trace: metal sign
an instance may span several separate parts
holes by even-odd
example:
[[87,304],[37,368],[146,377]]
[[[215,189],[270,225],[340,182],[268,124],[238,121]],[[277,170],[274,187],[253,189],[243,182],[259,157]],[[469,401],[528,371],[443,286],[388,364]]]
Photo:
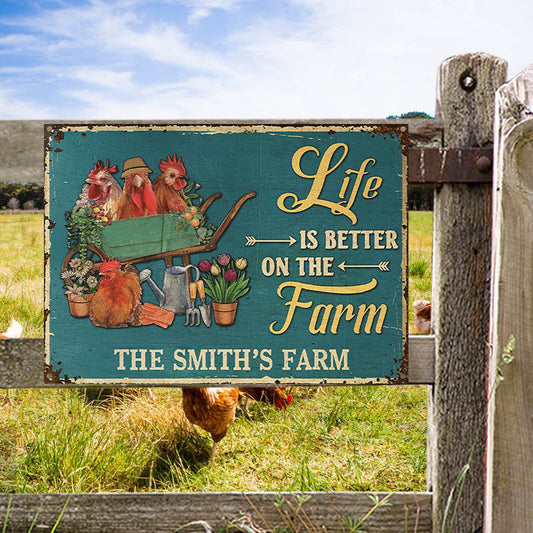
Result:
[[46,347],[45,381],[59,383],[114,384],[331,383],[403,382],[407,380],[406,169],[407,130],[405,126],[375,125],[354,126],[216,125],[153,125],[95,126],[58,125],[46,127],[46,186],[48,223],[46,233]]

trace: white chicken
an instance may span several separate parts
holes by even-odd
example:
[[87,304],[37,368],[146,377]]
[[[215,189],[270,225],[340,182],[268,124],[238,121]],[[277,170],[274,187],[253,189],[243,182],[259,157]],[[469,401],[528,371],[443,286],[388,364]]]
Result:
[[[5,338],[3,339],[12,338],[20,338],[22,333],[23,329],[22,325],[16,320],[12,319],[10,325],[4,334],[0,334],[0,338]],[[8,388],[6,391],[6,396],[4,402],[9,405],[14,405],[10,395],[10,391]]]
[[117,165],[109,167],[109,160],[106,161],[105,167],[100,160],[88,174],[86,181],[89,185],[88,194],[88,198],[104,211],[112,220],[116,220],[118,206],[122,193],[122,188],[112,175],[118,171]]

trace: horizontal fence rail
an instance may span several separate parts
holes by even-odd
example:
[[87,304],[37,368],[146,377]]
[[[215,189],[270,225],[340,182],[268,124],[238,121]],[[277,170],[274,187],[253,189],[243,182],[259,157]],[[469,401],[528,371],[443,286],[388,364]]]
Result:
[[[38,338],[36,339],[0,339],[0,388],[55,388],[57,384],[44,384],[44,339]],[[424,384],[428,385],[434,383],[434,352],[435,338],[430,335],[410,335],[409,340],[409,384]],[[140,384],[136,382],[135,386],[145,386],[154,387],[153,383]],[[86,387],[86,385],[62,385],[62,387]],[[199,382],[198,387],[203,385]]]
[[[282,126],[324,124],[340,125],[365,123],[372,124],[388,124],[407,123],[409,131],[409,184],[468,183],[487,183],[492,181],[492,147],[454,149],[444,147],[444,126],[442,121],[435,119],[400,119],[394,120],[370,119],[353,121],[342,120],[270,121],[266,120],[234,121],[240,124],[278,124]],[[43,140],[44,121],[0,121],[0,144],[5,148],[0,155],[0,182],[32,182],[43,183],[43,161],[44,157]],[[161,124],[169,121],[94,121],[90,124]],[[206,121],[175,121],[172,123],[198,125]],[[209,121],[210,125],[233,123],[230,119],[223,121]],[[74,121],[61,121],[67,123]]]
[[[68,120],[54,121],[35,120],[19,121],[0,120],[0,145],[3,149],[0,153],[0,182],[27,182],[44,183],[43,163],[44,159],[44,124],[57,122],[63,124],[89,124],[89,122]],[[443,147],[443,122],[433,119],[410,119],[386,120],[380,119],[338,120],[276,120],[250,120],[167,121],[91,121],[90,124],[97,125],[160,124],[199,125],[208,123],[212,125],[241,124],[273,124],[282,126],[331,124],[332,125],[383,124],[407,124],[409,132],[409,143],[413,146],[422,145],[426,147]]]
[[[284,527],[290,531],[327,531],[331,533],[350,531],[350,520],[361,519],[370,513],[364,524],[364,530],[385,533],[402,533],[406,532],[429,533],[432,529],[431,506],[433,497],[428,493],[394,493],[391,497],[384,493],[249,493],[111,494],[75,494],[70,496],[62,494],[36,495],[0,495],[0,525],[10,506],[6,529],[11,533],[28,533],[39,509],[34,531],[50,531],[65,508],[58,531],[65,533],[112,533],[171,533],[179,530],[184,533],[199,532],[238,531],[261,532],[279,530]],[[388,497],[384,505],[372,509],[376,504],[371,497],[383,500]]]

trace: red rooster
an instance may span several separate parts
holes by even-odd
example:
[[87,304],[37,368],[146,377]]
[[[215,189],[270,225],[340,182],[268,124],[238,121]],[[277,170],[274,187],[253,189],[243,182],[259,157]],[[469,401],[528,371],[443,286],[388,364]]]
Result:
[[248,400],[251,399],[274,405],[279,409],[284,409],[291,403],[293,398],[291,394],[286,395],[284,391],[285,387],[238,387],[241,394],[245,399],[245,412],[247,412],[246,408]]
[[165,214],[172,210],[184,212],[187,207],[186,199],[183,190],[187,184],[187,177],[184,165],[180,156],[176,161],[176,154],[174,153],[172,159],[169,155],[166,160],[161,160],[159,167],[162,174],[155,179],[152,186],[157,200],[157,214]]
[[90,171],[86,180],[89,185],[88,194],[89,199],[94,202],[105,211],[112,220],[116,220],[117,216],[117,209],[122,193],[122,188],[112,175],[118,171],[117,166],[109,167],[109,160],[106,160],[105,167],[100,159],[97,164],[94,165],[94,169]]
[[139,318],[142,310],[141,296],[142,292],[138,274],[133,267],[122,270],[122,264],[115,259],[106,260],[101,264],[99,272],[102,277],[97,290],[92,300],[89,317],[94,325],[107,328],[116,328],[141,325]]
[[233,423],[235,418],[235,412],[239,399],[239,388],[183,388],[183,409],[188,420],[193,424],[197,425],[209,433],[210,433],[213,440],[213,447],[211,453],[211,459],[214,455],[217,443],[223,439],[229,428]]
[[125,161],[121,178],[125,178],[124,190],[119,202],[117,212],[117,220],[144,216],[155,215],[157,211],[157,201],[147,174],[152,172],[141,157],[134,157]]

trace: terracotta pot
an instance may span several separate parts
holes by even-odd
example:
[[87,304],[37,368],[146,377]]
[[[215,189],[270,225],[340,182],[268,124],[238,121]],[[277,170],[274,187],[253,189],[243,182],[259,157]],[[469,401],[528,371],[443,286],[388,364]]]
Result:
[[212,300],[212,305],[214,313],[215,321],[218,325],[223,326],[229,326],[234,324],[238,303],[238,300],[230,303],[219,303]]
[[71,315],[76,318],[84,318],[89,316],[90,305],[94,295],[94,293],[88,293],[84,298],[81,296],[67,296]]

